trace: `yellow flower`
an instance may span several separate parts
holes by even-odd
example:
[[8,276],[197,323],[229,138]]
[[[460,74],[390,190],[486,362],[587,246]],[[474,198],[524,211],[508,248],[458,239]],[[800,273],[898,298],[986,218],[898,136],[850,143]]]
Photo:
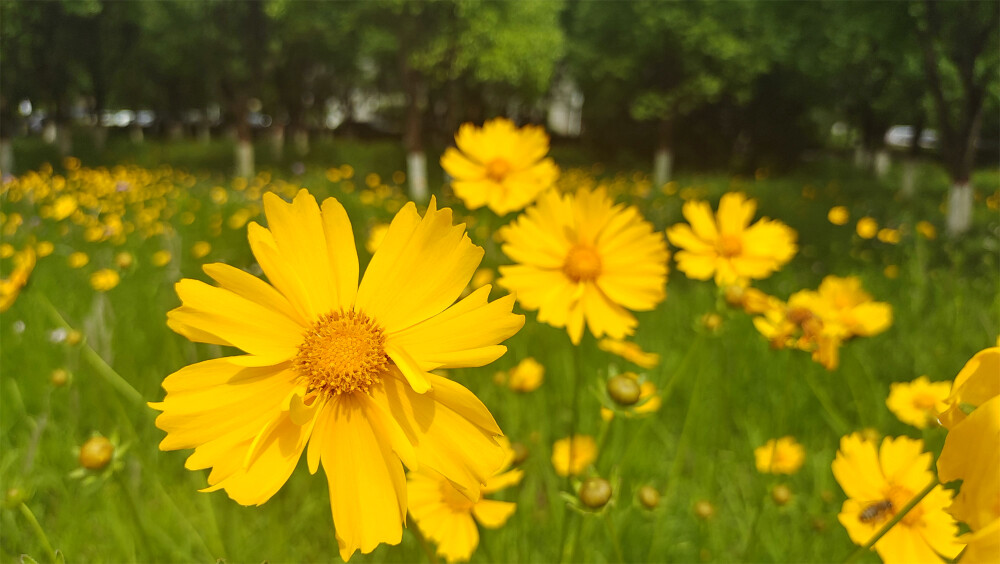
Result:
[[41,258],[45,257],[51,254],[54,250],[54,244],[49,241],[40,241],[35,247],[36,252],[38,257]]
[[832,336],[843,339],[855,336],[872,336],[888,329],[892,323],[892,307],[886,303],[873,301],[873,297],[862,288],[860,279],[856,277],[839,277],[830,275],[824,278],[817,291],[800,291],[789,300],[789,306],[801,306],[812,312],[823,324],[823,332]]
[[650,311],[665,298],[668,253],[662,235],[643,219],[636,208],[613,204],[602,189],[591,191],[581,189],[575,195],[550,191],[540,197],[537,203],[500,231],[504,243],[501,250],[519,265],[499,267],[501,278],[497,283],[515,293],[521,306],[528,310],[538,310],[538,320],[556,327],[566,327],[573,344],[580,344],[585,323],[595,337],[608,336],[617,340],[632,335],[638,322],[629,311]]
[[31,247],[27,247],[21,251],[14,254],[13,259],[13,266],[8,277],[0,280],[0,312],[5,312],[13,305],[21,290],[26,284],[36,264],[36,253]]
[[642,415],[656,412],[662,407],[662,399],[659,394],[656,385],[649,380],[645,380],[640,383],[640,391],[639,400],[634,407],[630,408],[632,412],[638,415]]
[[469,287],[474,290],[493,282],[495,278],[495,274],[493,270],[489,268],[479,268],[474,274]]
[[726,193],[720,200],[718,211],[714,218],[708,202],[692,201],[684,204],[682,212],[689,224],[676,224],[666,231],[671,244],[682,249],[676,253],[677,268],[693,279],[707,280],[713,277],[719,286],[731,284],[745,285],[749,280],[766,278],[779,269],[793,257],[797,251],[795,231],[779,221],[763,218],[750,226],[756,210],[756,201],[747,199],[743,193]]
[[892,244],[898,244],[901,239],[900,231],[896,229],[886,228],[881,228],[877,234],[877,238],[882,242]]
[[960,537],[959,541],[967,544],[966,550],[962,554],[960,561],[964,564],[994,564],[1000,560],[1000,518],[997,518],[987,525],[978,530]]
[[960,491],[949,511],[958,519],[967,523],[975,533],[983,530],[1000,517],[1000,414],[1000,348],[993,347],[979,352],[966,365],[956,378],[946,403],[951,406],[941,417],[942,422],[950,429],[937,464],[939,476],[942,482],[962,480]]
[[90,282],[93,289],[99,292],[105,292],[112,289],[118,285],[120,281],[120,276],[117,271],[109,269],[102,269],[93,273],[90,278]]
[[385,237],[389,229],[389,224],[380,223],[380,224],[373,225],[369,231],[369,235],[365,244],[365,248],[370,254],[374,254],[381,244]]
[[455,193],[469,209],[476,209],[485,205],[498,215],[520,210],[533,202],[543,191],[552,186],[560,173],[552,159],[545,156],[549,148],[549,139],[541,127],[527,126],[518,130],[510,120],[497,118],[486,122],[481,129],[471,124],[463,124],[455,137],[457,148],[448,147],[441,159],[441,165],[448,174],[453,177],[452,186]]
[[168,314],[168,326],[191,340],[236,347],[248,354],[209,360],[183,368],[165,379],[166,400],[151,405],[162,412],[155,423],[168,434],[159,447],[164,450],[195,448],[185,467],[192,469],[212,468],[207,491],[222,490],[243,505],[260,505],[273,496],[293,472],[304,450],[312,474],[322,465],[327,475],[334,524],[342,558],[347,560],[357,549],[369,554],[379,543],[399,544],[406,505],[404,466],[438,471],[474,502],[479,500],[482,487],[502,464],[505,454],[493,438],[502,433],[485,406],[470,391],[430,370],[488,365],[507,351],[500,343],[519,331],[525,317],[512,314],[513,296],[488,302],[488,286],[455,302],[482,259],[483,249],[474,245],[460,226],[453,226],[451,209],[438,210],[433,197],[423,218],[411,202],[397,214],[359,284],[359,264],[350,220],[341,204],[331,197],[320,205],[303,189],[290,205],[271,192],[262,197],[269,228],[252,223],[248,227],[251,250],[271,284],[224,263],[207,264],[203,269],[220,287],[185,278],[175,286],[183,304]]
[[844,206],[834,206],[829,211],[827,216],[830,223],[840,226],[845,224],[849,221],[850,215],[849,210]]
[[883,274],[889,279],[894,279],[898,278],[899,274],[899,265],[888,265],[883,269]]
[[4,244],[0,244],[0,258],[9,258],[15,254],[15,250],[12,244],[6,243],[2,243]]
[[538,388],[542,383],[545,371],[545,367],[533,358],[529,357],[522,360],[513,368],[509,372],[507,384],[511,390],[519,392],[531,392]]
[[598,347],[602,350],[619,356],[643,368],[651,369],[659,365],[660,355],[655,353],[645,352],[637,344],[628,341],[606,338],[598,341]]
[[64,194],[55,200],[52,205],[52,218],[56,221],[61,221],[72,215],[78,208],[78,203],[76,198],[72,195],[68,194]]
[[864,239],[871,239],[875,237],[878,231],[878,225],[875,219],[867,216],[860,219],[859,220],[856,225],[856,231],[859,236]]
[[151,258],[151,263],[155,266],[162,267],[169,263],[172,257],[170,251],[164,250],[159,250],[154,253]]
[[206,241],[198,241],[192,246],[191,251],[193,257],[197,259],[201,259],[208,255],[211,251],[212,247],[210,243]]
[[805,454],[804,448],[789,435],[776,440],[770,439],[762,446],[754,450],[757,471],[762,473],[783,474],[794,474],[800,469],[804,462]]
[[554,444],[551,460],[553,466],[558,475],[564,477],[571,475],[580,475],[591,464],[597,459],[597,446],[593,437],[585,435],[575,435],[571,438],[558,439]]
[[472,501],[441,474],[425,467],[409,472],[407,487],[409,511],[422,533],[437,545],[437,554],[450,563],[469,560],[478,545],[479,535],[477,524],[490,529],[500,528],[516,510],[516,503],[487,499],[484,496],[517,484],[521,481],[524,472],[520,469],[508,470],[514,458],[514,452],[505,438],[499,437],[499,441],[506,454],[505,462],[494,476],[488,479],[481,489],[481,496],[478,501]]
[[71,253],[68,258],[68,263],[71,268],[80,268],[84,266],[89,263],[89,256],[85,253],[80,251],[76,251],[78,252]]
[[929,240],[936,239],[937,235],[937,230],[934,224],[924,220],[917,222],[915,227],[916,231],[925,238]]
[[[855,544],[864,545],[892,518],[935,479],[929,468],[933,455],[923,452],[923,442],[905,437],[885,438],[878,453],[874,442],[866,441],[858,433],[841,438],[840,448],[832,465],[833,474],[847,495],[838,518]],[[964,547],[956,538],[958,530],[956,522],[945,510],[952,498],[951,492],[938,484],[873,546],[885,564],[941,561],[955,558]]]
[[939,382],[931,383],[926,376],[921,376],[911,382],[895,383],[891,384],[889,396],[886,401],[887,407],[902,422],[920,429],[926,428],[928,424],[936,422],[937,413],[945,409],[944,400],[948,397],[951,387],[951,382]]

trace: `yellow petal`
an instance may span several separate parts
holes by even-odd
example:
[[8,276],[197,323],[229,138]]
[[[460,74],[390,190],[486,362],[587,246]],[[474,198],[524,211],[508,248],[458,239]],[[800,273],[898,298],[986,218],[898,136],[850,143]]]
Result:
[[324,430],[316,430],[329,434],[323,445],[322,464],[327,476],[334,523],[341,556],[346,562],[357,549],[368,554],[382,543],[399,544],[406,507],[405,477],[398,456],[393,453],[385,437],[380,436],[375,426],[371,422],[361,401],[349,394],[342,394],[328,401],[326,408],[330,413]]
[[322,219],[332,277],[336,303],[346,310],[353,306],[358,288],[359,274],[359,265],[352,225],[342,205],[334,198],[328,198],[322,202]]
[[503,526],[516,509],[516,503],[484,499],[482,499],[474,505],[472,511],[475,518],[482,526],[489,528],[498,528]]
[[284,296],[269,284],[247,272],[223,263],[212,263],[203,266],[203,270],[222,287],[248,300],[280,313],[304,327],[308,327],[308,321],[301,317]]

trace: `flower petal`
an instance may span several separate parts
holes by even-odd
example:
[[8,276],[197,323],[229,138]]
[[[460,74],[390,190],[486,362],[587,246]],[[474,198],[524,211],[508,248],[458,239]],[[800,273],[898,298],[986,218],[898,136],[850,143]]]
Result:
[[493,500],[482,499],[472,507],[472,513],[479,524],[487,528],[498,528],[504,525],[508,519],[512,516],[516,509],[516,503]]

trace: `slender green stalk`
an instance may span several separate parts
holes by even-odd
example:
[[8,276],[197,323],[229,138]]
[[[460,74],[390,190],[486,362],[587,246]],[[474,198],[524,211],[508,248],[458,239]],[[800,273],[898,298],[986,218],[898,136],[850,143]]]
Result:
[[607,529],[609,537],[611,538],[617,561],[623,563],[626,561],[624,557],[621,545],[612,520],[610,508],[604,512],[604,519]]
[[[132,402],[138,405],[143,405],[145,400],[139,392],[123,377],[119,374],[91,347],[84,341],[80,345],[82,354],[95,370],[98,375]],[[65,320],[51,302],[43,294],[37,294],[39,300],[54,322],[66,329],[72,328]]]
[[437,564],[438,560],[435,552],[426,539],[420,531],[418,526],[414,523],[412,527],[407,527],[413,533],[418,540],[421,547],[431,564]]
[[30,523],[32,529],[42,546],[51,562],[57,562],[57,556],[50,543],[44,530],[39,523],[33,513],[23,501],[19,506],[20,511],[25,518]]
[[900,521],[927,495],[939,484],[936,479],[930,482],[926,487],[913,498],[866,543],[853,552],[844,562],[848,564],[855,561],[872,549],[877,542],[894,526]]
[[[573,359],[573,379],[571,383],[572,390],[571,397],[571,415],[568,433],[569,447],[569,458],[568,462],[571,470],[574,454],[574,444],[573,437],[576,431],[578,413],[579,391],[583,383],[582,369],[583,363],[582,354],[583,342],[579,345],[572,346],[574,350]],[[573,514],[564,508],[564,516],[560,538],[561,553],[559,562],[565,562],[572,557],[573,543],[576,531],[572,535],[569,530],[570,524],[565,521],[573,519],[574,528],[579,527],[579,519],[574,519]],[[572,492],[572,471],[567,473],[564,484],[566,491]]]
[[835,433],[841,436],[845,435],[849,428],[847,424],[844,420],[837,412],[825,390],[822,389],[815,378],[815,373],[814,369],[806,368],[804,378],[808,386],[823,408],[825,417]]

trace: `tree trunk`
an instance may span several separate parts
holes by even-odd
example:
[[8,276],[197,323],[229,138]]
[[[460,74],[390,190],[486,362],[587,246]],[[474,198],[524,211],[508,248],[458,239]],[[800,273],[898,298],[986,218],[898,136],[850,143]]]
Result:
[[658,188],[662,186],[671,180],[673,165],[672,140],[672,120],[664,120],[660,122],[658,146],[654,154],[653,175],[653,185]]
[[98,122],[93,126],[92,131],[93,142],[95,147],[98,151],[102,151],[105,149],[108,135],[108,129]]
[[948,208],[946,222],[947,231],[950,236],[957,236],[963,234],[971,227],[973,203],[973,190],[971,184],[966,180],[954,182],[950,188],[948,200]]
[[137,124],[133,124],[129,129],[129,135],[131,142],[136,144],[140,144],[144,142],[144,132],[142,128]]
[[276,161],[281,162],[284,157],[285,131],[286,129],[284,125],[279,124],[275,124],[272,128],[270,139],[270,147],[272,156]]
[[205,144],[209,144],[211,141],[211,126],[206,122],[204,122],[199,125],[198,130],[198,139],[200,143]]
[[918,163],[918,159],[913,155],[909,155],[903,160],[903,165],[901,181],[901,196],[906,199],[912,199],[916,194],[916,176]]
[[408,102],[405,125],[404,144],[407,154],[407,176],[409,180],[410,199],[421,202],[428,200],[428,191],[426,161],[423,142],[423,111],[425,103],[426,94],[421,77],[417,71],[406,68],[404,73]]
[[295,127],[293,135],[293,141],[296,151],[299,156],[304,156],[308,155],[310,148],[309,131],[304,127]]
[[888,151],[883,147],[874,152],[874,170],[877,178],[884,179],[890,171],[891,165],[891,157]]
[[14,173],[14,169],[15,163],[11,139],[7,137],[0,138],[0,174],[6,175]]

